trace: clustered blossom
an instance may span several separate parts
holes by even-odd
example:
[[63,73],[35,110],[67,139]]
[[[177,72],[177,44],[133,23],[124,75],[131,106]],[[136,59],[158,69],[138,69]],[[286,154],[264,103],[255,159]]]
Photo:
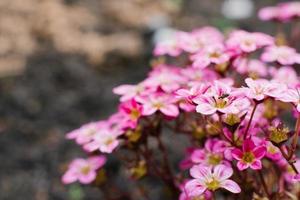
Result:
[[[159,178],[173,190],[174,194],[180,193],[179,200],[212,199],[215,194],[220,195],[226,192],[232,199],[244,199],[245,195],[240,192],[253,192],[249,196],[271,197],[276,195],[273,188],[280,188],[280,198],[293,193],[297,186],[291,184],[300,182],[300,160],[296,155],[298,136],[300,132],[300,80],[296,68],[300,61],[300,54],[293,48],[277,44],[272,36],[258,32],[249,32],[242,30],[233,30],[226,36],[214,27],[204,27],[188,32],[178,31],[166,41],[159,42],[154,49],[154,56],[168,57],[164,60],[181,60],[180,65],[171,64],[159,61],[148,74],[146,79],[135,85],[120,85],[112,91],[120,97],[119,109],[109,119],[89,123],[67,134],[66,138],[75,140],[91,157],[86,160],[77,158],[70,164],[69,169],[63,177],[63,183],[70,183],[77,180],[84,184],[90,183],[95,179],[97,171],[103,166],[106,160],[101,154],[113,154],[117,151],[125,151],[128,158],[123,160],[135,179],[140,179],[147,175]],[[300,16],[297,7],[300,3],[285,3],[275,7],[260,10],[260,18],[286,21]],[[173,142],[180,133],[189,139],[190,143],[186,148],[186,155],[179,164],[180,171],[174,174],[173,163],[169,163],[167,148],[179,149]],[[296,128],[286,126],[284,118],[288,114]],[[164,140],[172,138],[169,147],[164,146]],[[172,136],[166,133],[172,131]],[[189,169],[190,176],[186,176]]]
[[260,19],[266,21],[270,21],[270,20],[282,22],[287,22],[300,17],[300,2],[295,2],[280,3],[276,6],[272,6],[263,8],[260,10],[258,14]]

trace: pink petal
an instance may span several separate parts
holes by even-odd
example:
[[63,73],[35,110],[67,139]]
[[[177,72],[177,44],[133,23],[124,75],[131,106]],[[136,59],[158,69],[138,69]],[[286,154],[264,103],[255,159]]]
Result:
[[191,161],[195,163],[199,163],[204,160],[206,156],[205,151],[201,149],[202,150],[197,150],[193,151],[193,153],[191,155]]
[[217,109],[209,104],[205,103],[201,103],[196,106],[196,110],[197,112],[202,114],[205,115],[210,115],[216,112],[217,110]]
[[253,151],[253,153],[255,157],[255,158],[259,159],[263,158],[266,152],[266,147],[264,146],[259,146],[261,147],[256,147]]
[[147,116],[151,115],[157,111],[158,110],[154,107],[150,105],[146,104],[145,104],[143,108],[143,112],[142,115]]
[[204,178],[208,176],[211,174],[211,168],[206,166],[200,165],[194,165],[190,170],[190,175],[194,178],[200,179],[202,180],[206,179]]
[[237,160],[241,160],[243,156],[243,153],[240,149],[236,148],[231,151],[232,155],[232,157],[236,159]]
[[164,114],[168,116],[175,117],[179,115],[179,111],[178,107],[172,104],[168,105],[167,105],[161,108],[160,107],[160,111]]
[[85,175],[86,174],[81,174],[78,178],[79,182],[83,183],[84,184],[88,184],[92,182],[94,179],[95,181],[96,176],[96,172],[94,171],[90,171],[89,173]]
[[240,193],[241,191],[241,189],[237,183],[231,180],[226,180],[221,183],[221,187],[233,193]]
[[68,170],[63,176],[62,178],[62,182],[65,184],[69,184],[75,182],[77,180],[77,176],[75,171],[73,170]]
[[188,181],[185,185],[185,189],[188,195],[189,196],[193,197],[202,195],[207,188],[204,185],[204,183],[197,179],[193,179],[195,180]]
[[220,181],[226,180],[227,179],[232,176],[233,172],[232,168],[228,167],[224,165],[218,165],[214,168],[214,172],[213,173],[216,178]]
[[241,162],[243,161],[238,161],[237,166],[240,171],[247,169],[249,166],[249,164],[247,163]]
[[252,151],[255,147],[255,146],[254,142],[250,139],[246,139],[243,143],[243,151],[246,152]]
[[106,157],[104,156],[92,156],[94,157],[90,157],[89,156],[88,161],[92,167],[93,169],[97,169],[101,167],[105,164],[106,160]]
[[258,170],[262,168],[262,164],[260,160],[255,160],[254,162],[250,164],[250,168],[254,170]]

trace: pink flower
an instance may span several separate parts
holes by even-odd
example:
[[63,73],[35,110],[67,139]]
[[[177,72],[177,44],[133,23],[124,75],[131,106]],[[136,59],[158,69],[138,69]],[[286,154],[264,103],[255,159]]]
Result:
[[280,15],[280,9],[277,7],[265,7],[261,9],[260,9],[258,13],[259,18],[264,21],[277,20],[281,20],[279,13]]
[[215,45],[210,45],[204,48],[198,53],[191,56],[191,58],[193,61],[193,66],[197,68],[202,68],[202,69],[210,65],[211,64],[222,64],[226,62],[230,59],[230,55],[225,52],[225,47],[221,44],[213,44]]
[[296,50],[290,47],[286,46],[269,46],[271,47],[267,47],[264,52],[261,56],[261,59],[265,62],[275,62],[275,61],[283,65],[292,65],[296,63],[300,63],[300,54],[297,53]]
[[102,122],[92,122],[84,125],[78,129],[74,130],[66,135],[66,138],[69,139],[75,139],[77,143],[77,144],[81,145],[90,142],[93,138],[94,136],[98,131],[104,124],[103,120]]
[[239,73],[244,74],[255,75],[261,77],[267,76],[268,72],[267,70],[267,66],[262,62],[258,60],[254,59],[248,59],[241,57],[238,58],[233,61],[233,65]]
[[232,176],[233,172],[232,168],[230,168],[224,165],[218,165],[214,167],[214,168],[201,165],[194,165],[190,170],[190,174],[194,179],[191,180],[186,183],[185,188],[186,192],[189,197],[196,197],[202,195],[205,191],[209,190],[210,191],[214,191],[220,188],[223,188],[233,193],[240,193],[241,191],[240,187],[237,184],[237,183],[229,179],[228,178]]
[[93,140],[89,143],[85,144],[83,148],[87,151],[90,152],[92,152],[98,149],[103,153],[111,153],[119,144],[119,139],[118,141],[117,137],[124,133],[117,129],[110,129],[106,128],[108,129],[102,129],[97,132],[97,133],[93,138]]
[[256,50],[268,45],[272,45],[274,43],[274,39],[270,36],[262,33],[256,32],[252,33],[241,30],[238,30],[231,33],[226,43],[227,47],[231,50],[237,54],[246,53],[250,53],[256,51]]
[[177,96],[178,98],[182,98],[186,100],[191,104],[193,104],[193,101],[197,96],[205,94],[205,93],[210,87],[210,85],[206,84],[198,84],[193,86],[189,89],[180,89],[176,91]]
[[142,97],[137,98],[137,101],[143,105],[143,114],[144,116],[148,116],[153,114],[158,111],[159,111],[165,115],[167,116],[174,117],[178,116],[179,114],[179,110],[177,104],[176,106],[177,99],[171,96],[164,93],[158,93],[160,92],[156,93],[150,94],[148,96]]
[[191,161],[195,164],[199,164],[207,166],[215,166],[221,164],[229,164],[224,160],[224,156],[223,154],[226,148],[226,144],[223,140],[215,139],[208,139],[205,143],[205,147],[202,149],[197,149],[192,152],[191,157]]
[[274,67],[269,70],[271,75],[272,75],[274,81],[276,81],[276,82],[288,85],[290,87],[295,87],[298,83],[299,85],[299,80],[300,80],[295,69],[289,66],[285,66],[283,67],[279,67],[281,68],[277,69]]
[[121,111],[124,115],[126,122],[126,126],[133,129],[136,128],[137,124],[138,121],[141,116],[143,111],[143,107],[139,104],[133,99],[130,100],[130,101],[120,104],[120,109]]
[[149,88],[159,88],[166,92],[172,92],[180,88],[181,84],[185,83],[186,82],[186,78],[180,74],[181,70],[182,69],[172,66],[162,65],[158,65],[152,72],[150,72],[149,76],[145,81],[145,85]]
[[203,95],[201,95],[193,100],[197,105],[196,110],[197,112],[202,114],[205,115],[210,115],[215,113],[218,111],[222,113],[237,113],[243,109],[249,104],[248,100],[244,98],[244,96],[240,93],[236,91],[233,91],[231,87],[223,83],[216,81],[212,86],[208,92]]
[[242,88],[242,89],[249,98],[259,101],[263,100],[267,96],[273,97],[277,97],[282,94],[282,92],[286,89],[286,85],[274,82],[271,82],[265,79],[262,79],[254,80],[251,78],[247,78],[245,81],[248,87],[249,88]]
[[135,85],[127,85],[129,84],[121,85],[119,86],[114,88],[113,91],[115,94],[122,95],[122,96],[120,100],[123,102],[123,101],[127,101],[135,97],[136,96],[141,95],[146,89],[145,85],[144,85],[142,81],[142,83]]
[[243,144],[242,151],[238,148],[233,149],[232,152],[232,156],[237,160],[238,160],[237,166],[239,170],[243,170],[248,168],[249,167],[252,169],[257,170],[262,168],[262,165],[261,160],[264,156],[266,152],[266,147],[264,146],[255,146],[254,142],[250,139],[246,139]]
[[96,171],[104,165],[107,159],[103,156],[92,156],[94,157],[90,157],[87,159],[78,158],[74,160],[70,163],[69,168],[65,173],[62,178],[62,182],[65,184],[69,184],[78,181],[83,184],[88,184],[95,180],[97,173]]
[[300,88],[298,87],[297,87],[293,89],[289,89],[287,90],[279,97],[278,98],[280,101],[293,103],[296,107],[298,112],[300,112]]

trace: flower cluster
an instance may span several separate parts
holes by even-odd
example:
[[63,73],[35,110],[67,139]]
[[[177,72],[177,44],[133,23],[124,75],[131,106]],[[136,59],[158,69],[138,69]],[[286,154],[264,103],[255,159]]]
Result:
[[280,3],[276,6],[265,7],[259,11],[259,16],[261,20],[267,21],[272,20],[282,22],[287,22],[300,17],[300,2],[295,2]]
[[[92,182],[96,176],[96,172],[105,162],[103,155],[125,151],[128,159],[122,159],[134,179],[140,179],[146,176],[153,176],[163,181],[177,198],[181,200],[211,199],[215,196],[225,194],[233,199],[244,199],[248,196],[285,199],[298,193],[296,184],[300,179],[300,162],[296,155],[300,125],[300,80],[295,68],[300,62],[300,54],[291,47],[278,45],[272,36],[258,32],[249,32],[242,30],[234,30],[226,36],[214,27],[205,27],[188,32],[179,31],[166,41],[157,44],[154,50],[154,56],[167,57],[174,61],[180,60],[180,65],[169,64],[158,59],[146,79],[135,85],[122,85],[114,88],[113,92],[121,97],[118,111],[106,120],[89,123],[67,134],[66,138],[75,140],[89,155],[98,155],[87,160],[79,159],[74,160],[63,178],[63,183],[70,183],[77,180],[84,184]],[[177,148],[166,142],[169,133],[173,133],[172,138],[182,134],[192,142],[186,148],[185,158],[175,167],[168,153],[168,149]],[[260,12],[260,17],[286,21],[293,17],[299,16],[300,9],[293,9],[289,7],[299,7],[298,3],[286,3],[274,8],[277,12],[272,11],[273,17],[265,17],[272,8],[266,8]],[[288,115],[291,120],[289,127],[285,120]],[[291,128],[291,123],[295,123],[295,128]],[[191,176],[186,176],[188,170]],[[157,147],[152,140],[156,140]]]

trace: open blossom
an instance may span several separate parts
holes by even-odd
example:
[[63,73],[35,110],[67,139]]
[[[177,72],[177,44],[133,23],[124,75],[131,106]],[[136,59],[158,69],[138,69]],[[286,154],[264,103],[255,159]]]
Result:
[[273,97],[277,97],[282,94],[283,90],[284,92],[286,88],[286,85],[274,82],[271,82],[265,79],[262,79],[254,80],[251,78],[247,78],[245,81],[248,87],[242,89],[249,98],[254,99],[258,101],[262,100],[268,96]]
[[86,124],[82,126],[78,129],[72,131],[66,135],[66,138],[69,139],[75,139],[77,143],[78,144],[82,145],[83,144],[90,142],[98,131],[100,129],[101,129],[104,124],[104,122],[92,122],[87,124]]
[[95,180],[95,179],[97,175],[97,170],[102,167],[105,163],[107,159],[103,156],[93,156],[86,159],[78,158],[74,160],[69,164],[69,168],[65,173],[62,178],[62,182],[65,184],[69,184],[78,181],[83,184],[88,184]]
[[256,32],[252,33],[241,30],[236,30],[238,31],[233,31],[226,42],[226,47],[237,54],[245,53],[249,53],[268,45],[272,45],[274,43],[274,39],[270,36],[265,34]]
[[147,87],[150,88],[159,88],[166,92],[172,92],[180,88],[181,84],[185,83],[186,81],[185,77],[180,74],[181,71],[180,68],[167,66],[165,65],[158,65],[160,66],[156,66],[154,70],[150,73],[148,78],[144,82]]
[[204,48],[199,52],[191,56],[191,58],[193,61],[193,66],[197,68],[204,68],[210,65],[211,64],[222,64],[226,62],[230,59],[230,56],[227,52],[226,54],[225,47],[221,44],[213,44],[215,45],[211,45]]
[[156,92],[158,93],[149,94],[149,96],[141,97],[137,98],[137,101],[143,105],[143,115],[146,116],[151,115],[158,111],[159,111],[165,115],[171,117],[175,117],[179,115],[179,110],[177,104],[176,106],[177,99],[171,96],[164,93]]
[[264,52],[261,56],[261,59],[265,62],[275,62],[275,61],[283,65],[292,65],[298,63],[300,63],[300,54],[297,53],[296,50],[290,47],[286,46],[269,46],[271,47],[267,47]]
[[276,6],[274,6],[266,7],[261,9],[258,14],[260,19],[264,20],[265,21],[274,20],[282,22],[286,22],[290,21],[295,18],[300,17],[300,3],[295,1],[293,2],[280,3]]
[[[247,99],[244,98],[244,95],[236,91],[233,91],[230,86],[220,82],[215,82],[210,89],[210,90],[203,95],[201,95],[194,99],[193,101],[197,104],[196,109],[197,112],[206,115],[210,115],[215,113],[218,111],[222,113],[237,113],[240,111],[249,104]],[[241,103],[242,100],[245,103]]]
[[278,99],[284,102],[286,102],[293,103],[296,107],[297,111],[300,112],[300,87],[297,87],[293,89],[289,89],[284,92]]
[[241,151],[239,148],[232,149],[232,156],[237,160],[238,160],[237,166],[239,170],[243,170],[248,168],[249,167],[252,169],[257,170],[262,168],[262,165],[261,160],[264,156],[266,152],[266,147],[264,146],[256,146],[252,140],[250,139],[244,140],[242,149]]
[[276,81],[276,82],[285,84],[289,86],[290,87],[294,87],[298,84],[300,83],[299,81],[300,79],[297,74],[297,73],[294,68],[293,68],[289,66],[284,66],[277,69],[274,67],[272,67],[269,71],[273,78],[272,80]]
[[237,183],[229,179],[232,176],[233,172],[232,168],[228,167],[224,165],[218,165],[214,167],[208,167],[201,165],[194,165],[190,170],[190,174],[194,179],[191,180],[186,183],[185,188],[186,192],[189,197],[195,197],[199,196],[208,190],[210,191],[214,191],[220,188],[223,188],[233,193],[240,193],[241,191],[240,187],[237,184]]
[[195,164],[201,164],[207,166],[215,166],[221,164],[228,164],[224,159],[224,152],[226,148],[226,144],[223,140],[215,139],[208,139],[205,144],[205,147],[202,149],[197,149],[192,152],[191,157],[190,157],[192,162]]
[[264,63],[259,60],[255,59],[249,59],[241,57],[238,58],[233,61],[233,65],[240,74],[248,74],[254,76],[264,77],[268,75],[267,67]]
[[119,144],[118,136],[119,136],[123,133],[119,130],[115,129],[100,129],[95,136],[94,136],[92,141],[84,145],[84,149],[89,152],[92,152],[99,149],[102,153],[111,153]]
[[144,91],[145,93],[146,88],[143,82],[142,83],[135,85],[128,85],[130,84],[121,85],[113,89],[113,92],[116,94],[121,95],[120,101],[121,99],[122,103],[123,101],[127,101],[135,97],[136,96],[141,95]]
[[124,103],[120,104],[120,109],[123,114],[124,112],[124,116],[126,121],[126,126],[128,126],[130,128],[135,128],[137,125],[138,120],[141,116],[143,111],[143,107],[139,104],[133,99],[131,99],[131,100],[127,102],[122,102]]

